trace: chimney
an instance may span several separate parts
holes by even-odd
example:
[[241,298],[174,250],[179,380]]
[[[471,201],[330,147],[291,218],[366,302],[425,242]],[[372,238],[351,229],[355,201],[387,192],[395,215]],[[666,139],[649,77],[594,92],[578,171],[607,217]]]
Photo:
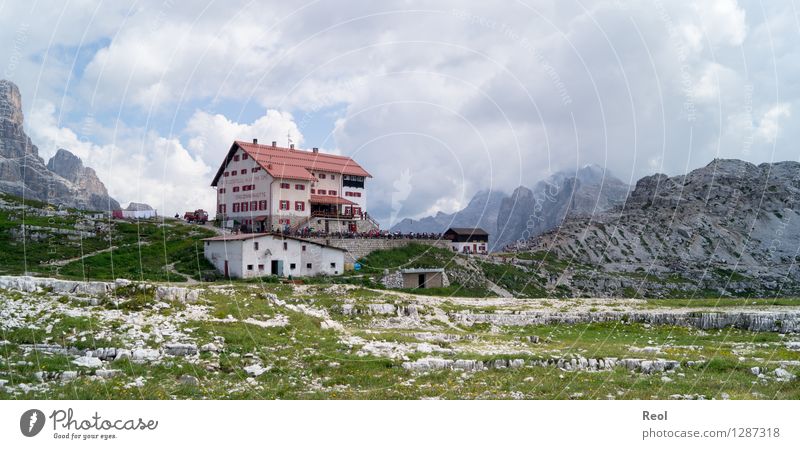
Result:
[[258,144],[258,140],[257,138],[253,138],[252,141],[253,144]]
[[290,144],[290,149],[294,149],[294,144]]
[[277,146],[277,142],[276,141],[272,141],[272,147],[276,147]]
[[312,153],[318,153],[319,151],[318,147],[313,147],[312,151],[314,152]]

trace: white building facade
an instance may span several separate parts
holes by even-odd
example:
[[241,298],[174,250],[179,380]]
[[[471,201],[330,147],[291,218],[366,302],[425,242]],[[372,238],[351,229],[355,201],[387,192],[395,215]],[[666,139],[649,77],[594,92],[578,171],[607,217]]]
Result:
[[365,223],[374,223],[367,215],[366,179],[372,176],[349,157],[321,153],[316,149],[309,151],[277,147],[274,141],[271,145],[259,145],[255,139],[253,143],[238,141],[234,142],[219,169],[211,185],[216,188],[217,216],[224,227],[241,229],[247,232],[265,232],[299,228],[314,225],[328,229],[330,221],[335,221],[337,229],[362,230]]
[[250,234],[233,234],[204,239],[204,256],[210,262],[226,277],[237,278],[247,278],[271,275],[283,277],[291,276],[295,277],[312,276],[321,274],[336,275],[343,273],[346,250],[301,239],[270,233],[252,233]]

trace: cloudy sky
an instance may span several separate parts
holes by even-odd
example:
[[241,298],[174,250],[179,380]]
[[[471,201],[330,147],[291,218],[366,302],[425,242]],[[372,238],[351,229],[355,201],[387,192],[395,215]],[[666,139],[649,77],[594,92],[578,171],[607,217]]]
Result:
[[694,1],[369,1],[153,1],[61,2],[0,0],[0,77],[16,82],[22,91],[27,131],[45,159],[64,146],[97,170],[113,196],[122,202],[144,201],[169,214],[198,207],[213,209],[212,175],[234,138],[286,142],[288,133],[298,145],[352,156],[371,173],[369,210],[387,226],[391,219],[458,210],[480,189],[512,190],[519,185],[531,185],[555,171],[574,170],[588,163],[601,164],[629,183],[654,171],[675,175],[706,164],[715,157],[740,158],[757,163],[798,159],[800,67],[800,9],[792,2],[714,0]]

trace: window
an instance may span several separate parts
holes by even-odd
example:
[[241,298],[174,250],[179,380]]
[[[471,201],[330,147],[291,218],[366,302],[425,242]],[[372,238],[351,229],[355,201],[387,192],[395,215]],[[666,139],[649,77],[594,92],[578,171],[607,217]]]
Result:
[[331,268],[336,268],[336,264],[335,262],[331,262],[330,265]]
[[241,211],[243,212],[247,212],[248,210],[248,202],[242,202],[240,208]]
[[256,172],[260,170],[262,168],[259,166],[255,167],[254,166],[251,170],[251,172]]
[[238,161],[240,160],[240,156],[239,155],[235,155],[234,157],[234,161]]
[[296,265],[295,263],[291,263],[290,266],[290,270],[294,270],[296,269]]
[[252,269],[253,271],[253,266],[254,265],[251,264],[247,265],[247,270],[251,271]]
[[233,188],[233,192],[238,192],[240,191],[240,187],[238,186],[234,186]]
[[265,200],[260,200],[258,206],[258,210],[260,210],[262,211],[267,209],[267,201]]
[[225,189],[223,188],[219,188],[218,191],[219,194],[225,193]]
[[280,186],[282,189],[288,189],[290,188],[290,184],[288,183],[281,183]]
[[296,201],[295,204],[295,210],[298,211],[304,211],[304,207],[305,203],[302,201]]
[[279,209],[282,210],[289,210],[289,201],[287,200],[281,200],[279,204]]
[[237,175],[237,171],[236,170],[232,170],[234,171],[231,171],[231,176],[235,176]]
[[306,245],[302,245],[302,251],[306,251]]
[[248,155],[245,153],[243,153],[241,159],[244,160],[248,159]]
[[288,225],[290,224],[290,220],[288,219],[279,219],[278,222],[281,225]]
[[288,244],[287,242],[283,242],[283,248],[284,250],[288,250]]
[[233,212],[239,212],[240,210],[239,203],[233,203]]
[[310,193],[313,194],[317,193],[316,192],[316,191],[313,187],[311,190],[310,188]]
[[324,173],[320,173],[319,175],[319,179],[326,179],[326,175]]
[[218,205],[218,212],[221,213],[225,213],[226,211],[226,206],[225,204],[222,204]]
[[222,213],[223,211],[223,206],[225,205],[219,204],[218,207],[217,213],[218,211],[218,213]]
[[298,190],[305,190],[305,185],[301,184],[295,184],[295,189]]
[[306,266],[307,269],[312,269],[312,263],[307,263]]
[[264,271],[264,266],[263,264],[259,264],[258,266],[258,270],[260,271]]
[[251,211],[255,211],[257,210],[257,206],[258,202],[256,201],[251,201],[250,204],[250,209]]
[[335,175],[331,175],[331,180],[335,180]]
[[259,250],[259,242],[255,241],[257,242],[254,242],[253,247],[254,245],[254,250]]
[[229,176],[229,172],[224,172],[224,177],[228,177]]
[[328,194],[332,196],[336,196],[336,191],[334,190],[330,190],[329,189]]

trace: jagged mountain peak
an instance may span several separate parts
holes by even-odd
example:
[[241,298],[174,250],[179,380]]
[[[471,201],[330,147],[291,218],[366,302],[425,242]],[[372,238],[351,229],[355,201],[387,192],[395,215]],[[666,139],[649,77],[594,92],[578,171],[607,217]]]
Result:
[[17,126],[21,126],[24,120],[24,116],[22,110],[22,104],[21,95],[17,85],[10,81],[6,80],[0,80],[0,121],[10,122]]
[[106,210],[119,208],[119,203],[111,197],[93,169],[85,167],[81,159],[64,149],[60,149],[46,165],[38,153],[38,149],[26,134],[23,127],[22,99],[18,87],[10,81],[0,79],[0,191],[58,205],[91,210]]

